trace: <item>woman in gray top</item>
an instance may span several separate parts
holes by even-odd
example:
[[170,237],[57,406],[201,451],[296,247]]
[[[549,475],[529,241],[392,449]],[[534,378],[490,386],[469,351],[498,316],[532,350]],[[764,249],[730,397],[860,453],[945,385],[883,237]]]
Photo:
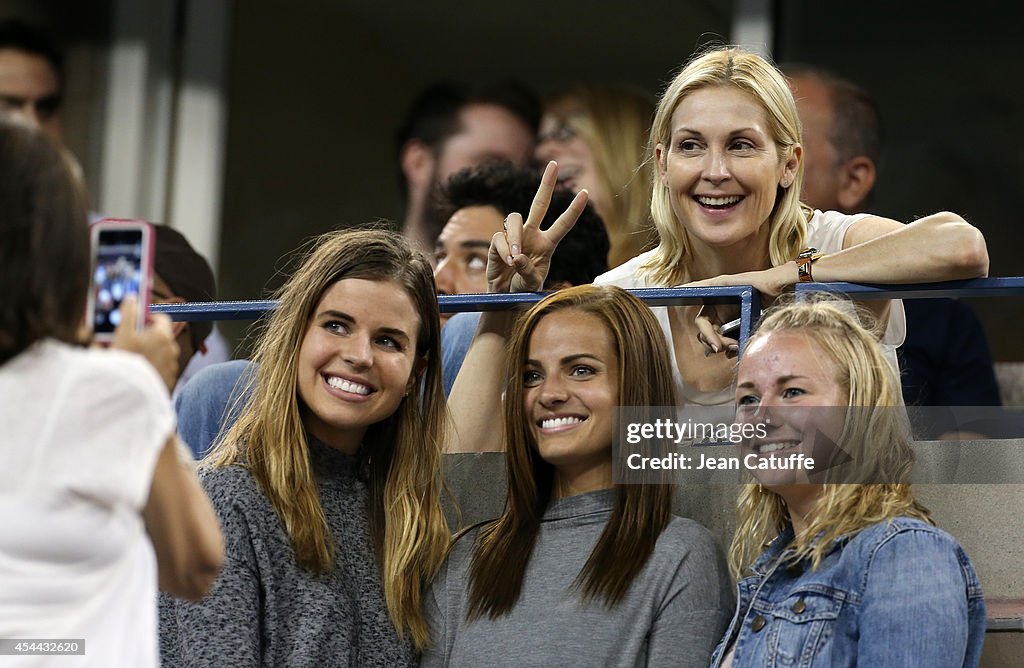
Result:
[[[422,657],[424,666],[447,665],[663,665],[706,666],[731,609],[730,586],[724,560],[710,533],[695,522],[671,516],[671,484],[614,484],[612,473],[613,424],[616,406],[673,406],[674,392],[665,341],[650,310],[630,294],[616,287],[580,286],[551,295],[528,311],[505,342],[506,314],[486,314],[452,393],[459,438],[486,438],[485,431],[466,419],[467,390],[474,394],[475,412],[493,416],[499,409],[502,381],[507,378],[503,439],[507,447],[508,500],[500,518],[464,535],[454,547],[425,604],[434,642]],[[546,233],[538,228],[557,169],[550,165],[526,225],[510,216],[507,246],[503,236],[494,237],[488,267],[492,291],[507,291],[515,274],[517,288],[528,290],[541,284],[550,250],[570,226],[584,193]],[[507,345],[509,374],[493,362],[493,351]],[[515,254],[520,243],[531,255]]]
[[279,294],[280,304],[268,320],[255,355],[258,366],[243,412],[203,462],[202,481],[220,517],[227,545],[227,563],[210,596],[197,604],[166,598],[161,603],[161,653],[165,665],[271,666],[413,666],[429,634],[422,612],[422,591],[442,562],[450,537],[439,503],[439,464],[444,418],[439,357],[439,319],[430,263],[398,235],[380,230],[350,230],[322,235]]

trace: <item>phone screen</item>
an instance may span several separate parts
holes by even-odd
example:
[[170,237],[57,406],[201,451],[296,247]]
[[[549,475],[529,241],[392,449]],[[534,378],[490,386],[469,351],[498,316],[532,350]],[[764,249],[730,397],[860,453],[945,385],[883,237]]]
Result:
[[93,329],[96,334],[112,334],[121,320],[120,306],[126,296],[131,294],[140,295],[143,278],[144,246],[143,229],[103,229],[98,232],[96,251],[96,261],[93,279]]

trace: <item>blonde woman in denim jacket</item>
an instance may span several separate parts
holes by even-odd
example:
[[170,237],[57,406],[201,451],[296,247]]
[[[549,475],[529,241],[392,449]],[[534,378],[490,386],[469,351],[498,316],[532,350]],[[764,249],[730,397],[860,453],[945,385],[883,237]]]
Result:
[[757,470],[757,482],[740,493],[737,530],[730,552],[730,565],[738,580],[738,610],[712,659],[713,667],[792,666],[927,666],[934,668],[978,666],[985,627],[985,604],[972,563],[955,539],[932,524],[927,509],[915,501],[905,480],[913,463],[903,411],[884,407],[899,405],[899,386],[875,339],[857,320],[849,303],[825,298],[781,306],[767,315],[748,345],[739,368],[736,394],[738,419],[764,428],[755,438],[740,445],[740,456],[753,463],[814,458],[815,468]]

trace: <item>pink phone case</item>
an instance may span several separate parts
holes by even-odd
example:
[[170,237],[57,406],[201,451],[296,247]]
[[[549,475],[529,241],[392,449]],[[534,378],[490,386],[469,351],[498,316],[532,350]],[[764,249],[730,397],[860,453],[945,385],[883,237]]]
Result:
[[118,307],[126,295],[134,293],[138,295],[139,312],[138,317],[139,327],[143,327],[148,317],[153,271],[155,233],[151,224],[143,220],[107,218],[94,223],[91,228],[93,271],[90,283],[87,320],[95,341],[108,342],[112,339],[119,317]]

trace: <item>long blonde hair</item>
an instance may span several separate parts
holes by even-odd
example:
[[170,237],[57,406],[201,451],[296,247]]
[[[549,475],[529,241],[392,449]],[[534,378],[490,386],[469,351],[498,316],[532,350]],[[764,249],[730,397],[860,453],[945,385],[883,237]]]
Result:
[[[905,514],[930,522],[928,509],[914,500],[908,479],[913,463],[910,430],[901,407],[900,390],[895,371],[869,330],[871,315],[862,309],[853,314],[853,303],[820,294],[801,301],[773,307],[764,317],[747,346],[773,332],[794,332],[808,337],[830,359],[837,373],[836,381],[846,391],[849,410],[840,443],[841,450],[853,454],[854,466],[842,468],[842,483],[826,482],[811,514],[807,529],[795,539],[793,561],[809,558],[816,569],[837,538],[854,534],[867,526]],[[743,577],[766,543],[780,534],[790,523],[786,505],[781,496],[754,483],[742,489],[738,501],[738,522],[729,553],[730,568],[735,578]],[[874,481],[869,484],[855,484],[851,480]]]
[[[542,517],[552,493],[555,468],[541,457],[522,399],[524,392],[523,374],[531,337],[541,319],[552,313],[570,309],[594,316],[604,323],[615,342],[618,355],[618,405],[640,407],[673,406],[676,400],[666,341],[652,312],[638,299],[619,287],[584,285],[556,292],[535,305],[517,324],[509,342],[508,360],[509,378],[504,405],[504,427],[507,455],[508,498],[502,516],[480,530],[471,565],[467,619],[485,615],[493,619],[509,612],[519,599],[525,572],[535,544]],[[611,517],[575,581],[583,601],[599,599],[611,608],[623,599],[634,579],[653,552],[656,541],[671,519],[672,484],[615,484],[615,499]]]
[[640,90],[625,86],[608,84],[598,85],[579,84],[552,98],[545,105],[545,112],[556,117],[584,140],[593,156],[596,176],[609,199],[600,213],[612,244],[608,257],[609,267],[614,267],[651,248],[656,240],[650,213],[650,201],[653,165],[648,158],[650,124],[654,110],[652,96]]
[[[667,87],[658,104],[651,131],[650,156],[656,156],[655,148],[660,144],[663,148],[663,160],[671,143],[672,115],[682,100],[693,92],[710,87],[731,87],[750,94],[764,109],[770,135],[776,146],[781,160],[786,161],[792,154],[794,146],[802,142],[801,127],[794,99],[783,75],[770,63],[760,56],[735,47],[723,47],[700,54],[689,62]],[[652,175],[651,213],[660,241],[653,255],[640,267],[654,284],[673,285],[686,281],[692,254],[687,232],[672,210],[671,201],[672,196],[656,169]],[[804,169],[802,160],[798,167],[795,180],[786,188],[779,188],[775,206],[769,217],[769,258],[773,267],[793,260],[803,246],[811,210],[799,201]]]
[[378,229],[335,231],[314,239],[298,269],[275,295],[280,304],[266,322],[252,359],[259,365],[250,384],[253,394],[237,420],[202,463],[207,467],[221,467],[237,463],[247,467],[274,507],[294,548],[297,564],[308,572],[328,572],[335,567],[335,548],[321,503],[310,459],[297,388],[298,362],[302,341],[317,304],[329,287],[345,277],[394,282],[403,287],[421,316],[416,341],[416,357],[427,360],[421,398],[419,382],[414,383],[394,415],[370,427],[359,452],[359,472],[366,478],[369,496],[370,530],[381,570],[384,592],[391,619],[401,636],[408,632],[417,647],[424,647],[430,638],[421,608],[424,585],[431,580],[443,560],[450,536],[441,508],[439,470],[445,424],[445,407],[440,374],[440,329],[436,294],[430,264],[398,234]]

